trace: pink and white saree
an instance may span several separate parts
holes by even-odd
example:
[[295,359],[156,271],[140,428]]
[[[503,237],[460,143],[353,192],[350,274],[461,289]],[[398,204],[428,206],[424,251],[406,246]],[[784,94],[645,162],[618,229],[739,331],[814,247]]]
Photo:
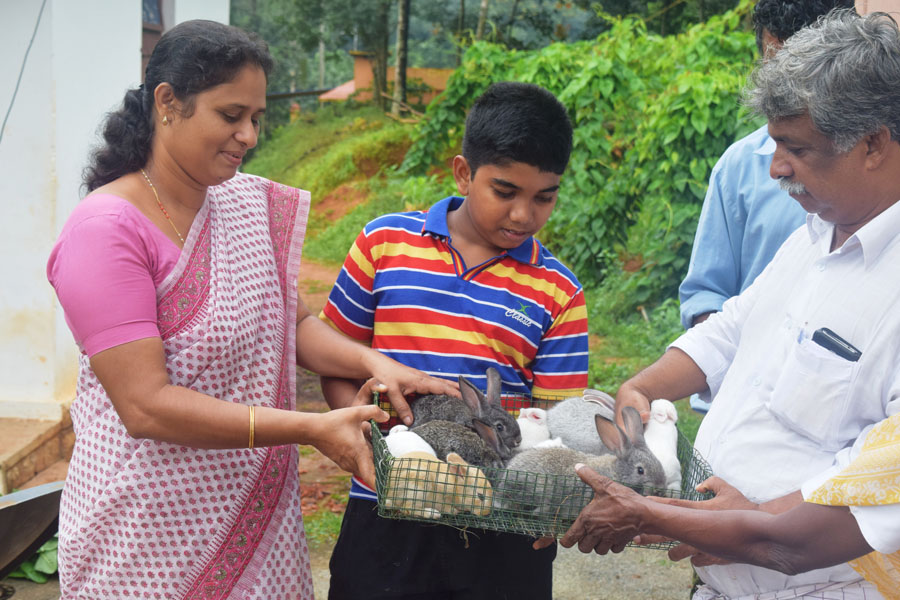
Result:
[[[224,450],[198,449],[130,437],[93,372],[86,356],[82,355],[76,400],[70,408],[77,439],[61,502],[59,562],[62,598],[267,599],[314,598],[300,507],[297,446]],[[176,266],[157,291],[158,318],[171,382],[230,402],[294,410],[295,392],[297,278],[309,204],[309,193],[240,173],[223,184],[209,189],[206,201],[194,222]]]

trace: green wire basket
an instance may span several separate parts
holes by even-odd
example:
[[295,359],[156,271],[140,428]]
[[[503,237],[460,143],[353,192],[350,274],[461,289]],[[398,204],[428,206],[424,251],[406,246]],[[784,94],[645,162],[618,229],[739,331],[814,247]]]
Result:
[[[373,421],[372,430],[379,517],[410,520],[449,525],[459,528],[474,528],[522,534],[534,537],[561,537],[570,527],[580,512],[593,499],[593,490],[576,475],[550,475],[514,470],[472,466],[453,462],[451,456],[446,462],[427,457],[397,458],[390,454],[381,429]],[[679,429],[677,451],[682,468],[682,490],[647,488],[638,491],[647,495],[675,497],[693,500],[707,499],[712,495],[696,492],[696,485],[713,475],[710,468]],[[520,408],[531,407],[547,408],[566,398],[529,398],[521,396],[503,397],[504,407],[516,417]],[[659,543],[637,547],[662,549],[671,547],[674,543]],[[396,417],[386,401],[379,401],[380,406]],[[397,422],[394,418],[382,426],[386,431]]]

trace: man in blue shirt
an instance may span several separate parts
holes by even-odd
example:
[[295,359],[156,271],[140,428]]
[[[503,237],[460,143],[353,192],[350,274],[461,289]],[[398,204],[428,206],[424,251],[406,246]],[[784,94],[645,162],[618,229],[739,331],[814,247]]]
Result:
[[[679,289],[681,320],[686,329],[703,321],[711,314],[720,310],[725,301],[748,287],[769,262],[788,235],[805,222],[806,212],[768,174],[775,147],[765,125],[728,148],[713,169],[697,228],[688,272]],[[753,15],[758,48],[763,59],[774,54],[791,35],[836,8],[854,9],[854,0],[812,0],[805,2],[794,2],[783,0],[758,0]],[[705,412],[709,405],[695,397],[691,399],[691,406],[700,412]]]

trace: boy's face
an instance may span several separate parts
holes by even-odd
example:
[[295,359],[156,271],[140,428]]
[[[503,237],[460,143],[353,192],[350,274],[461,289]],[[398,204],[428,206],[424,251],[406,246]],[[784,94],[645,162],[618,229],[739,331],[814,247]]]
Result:
[[460,225],[464,230],[456,232],[500,253],[517,247],[541,229],[549,218],[556,203],[560,179],[560,175],[552,172],[546,172],[526,163],[516,162],[503,165],[486,164],[478,168],[473,179],[467,162],[463,156],[455,156],[454,161],[454,176],[460,194],[467,199],[460,208]]

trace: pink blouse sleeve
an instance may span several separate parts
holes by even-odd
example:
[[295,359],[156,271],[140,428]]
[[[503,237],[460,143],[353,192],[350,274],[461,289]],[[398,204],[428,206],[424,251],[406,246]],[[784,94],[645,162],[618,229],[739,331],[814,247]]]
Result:
[[123,199],[114,199],[119,202],[97,201],[76,208],[63,230],[51,253],[47,268],[48,278],[55,289],[69,326],[79,347],[89,356],[118,345],[144,338],[160,336],[157,321],[156,288],[177,259],[179,250],[170,242],[169,255],[174,248],[174,258],[160,260],[161,235],[153,236],[154,225]]

